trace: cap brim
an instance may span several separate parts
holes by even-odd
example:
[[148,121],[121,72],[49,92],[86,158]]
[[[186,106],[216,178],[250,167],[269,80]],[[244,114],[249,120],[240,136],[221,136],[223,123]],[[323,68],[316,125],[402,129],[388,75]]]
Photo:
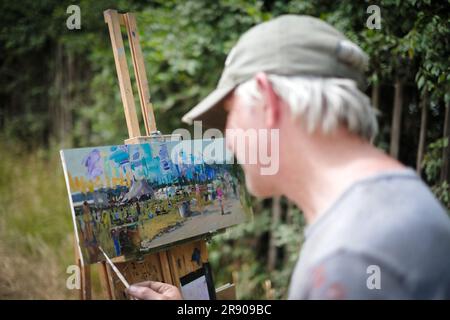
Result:
[[228,88],[218,88],[213,91],[197,105],[182,117],[182,121],[186,123],[191,124],[195,121],[202,121],[202,125],[209,128],[216,128],[223,131],[225,128],[227,115],[225,109],[221,105],[224,99],[235,87],[230,87]]

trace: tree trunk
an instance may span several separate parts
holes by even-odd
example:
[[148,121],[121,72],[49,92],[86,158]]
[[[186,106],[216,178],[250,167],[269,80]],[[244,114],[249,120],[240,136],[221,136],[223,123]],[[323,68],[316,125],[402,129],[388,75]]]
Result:
[[[268,260],[267,265],[269,273],[270,272],[276,269],[277,255],[277,248],[275,242],[275,238],[273,233],[271,230],[270,235],[269,245],[268,252]],[[272,214],[271,225],[272,227],[277,226],[281,218],[281,204],[280,197],[274,197],[272,201]]]
[[401,120],[403,100],[403,84],[400,78],[397,76],[395,83],[395,93],[393,111],[391,131],[390,151],[390,155],[398,160],[399,153],[399,149],[401,128]]
[[76,75],[77,75],[77,69],[75,65],[76,61],[71,51],[69,49],[67,52],[67,80],[66,84],[67,88],[67,92],[66,101],[65,105],[61,106],[63,113],[63,126],[62,137],[61,142],[63,146],[71,146],[72,134],[72,105],[77,93],[76,91],[76,87],[78,83]]
[[[447,144],[447,147],[443,149],[443,162],[441,170],[441,182],[448,181],[450,180],[449,173],[449,158],[450,156],[449,147]],[[448,103],[446,105],[445,112],[445,116],[444,129],[443,136],[445,139],[446,137],[448,142],[450,142],[450,104]]]
[[[291,202],[289,202],[286,213],[285,223],[290,226],[292,226],[294,222],[294,214],[296,214],[295,207],[293,203]],[[284,249],[283,264],[284,266],[288,265],[290,258],[290,254],[288,246],[286,245]]]
[[63,76],[62,63],[62,55],[61,44],[57,44],[55,49],[55,61],[53,65],[54,71],[53,92],[50,96],[50,100],[49,104],[50,108],[50,126],[51,130],[49,139],[59,140],[60,127],[59,120],[59,111],[60,111],[58,107],[60,103],[60,97],[62,89]]
[[379,83],[374,83],[372,86],[371,98],[372,106],[375,108],[373,109],[379,110],[379,103],[380,87]]
[[428,109],[428,95],[426,91],[421,102],[421,120],[420,129],[419,142],[417,154],[416,170],[418,175],[420,176],[421,170],[421,165],[423,158],[425,148],[426,140],[427,127]]

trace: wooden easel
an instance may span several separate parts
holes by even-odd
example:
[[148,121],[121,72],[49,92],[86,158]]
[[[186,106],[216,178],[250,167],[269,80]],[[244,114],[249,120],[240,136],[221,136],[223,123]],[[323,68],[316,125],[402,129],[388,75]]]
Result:
[[[144,61],[138,35],[135,16],[131,13],[120,14],[115,10],[107,9],[104,13],[104,18],[109,30],[118,78],[128,131],[129,139],[125,139],[125,144],[136,144],[150,141],[161,136],[157,129],[152,104],[150,100],[150,95]],[[208,258],[205,236],[189,240],[179,244],[173,244],[169,247],[143,256],[141,260],[125,261],[124,257],[117,257],[112,260],[130,283],[152,280],[166,282],[180,287],[179,278],[202,267],[202,263],[207,262]],[[121,282],[107,264],[99,263],[99,270],[103,291],[109,299],[125,299],[124,288]],[[121,27],[126,28],[131,54],[145,129],[145,136],[141,135],[125,50],[122,36]],[[91,299],[90,266],[81,264],[78,247],[76,249],[76,260],[81,267],[81,299]],[[232,285],[217,293],[217,297],[235,298],[235,289]]]

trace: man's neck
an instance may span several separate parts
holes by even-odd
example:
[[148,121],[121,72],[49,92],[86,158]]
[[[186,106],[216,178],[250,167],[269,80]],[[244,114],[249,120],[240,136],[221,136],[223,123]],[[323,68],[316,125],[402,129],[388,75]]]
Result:
[[282,193],[295,203],[302,210],[309,225],[314,221],[333,204],[346,189],[356,182],[369,176],[385,172],[404,169],[403,165],[368,143],[357,139],[350,139],[344,142],[328,139],[318,142],[303,144],[301,148],[293,148],[289,156],[289,161],[285,162],[286,167],[282,174]]

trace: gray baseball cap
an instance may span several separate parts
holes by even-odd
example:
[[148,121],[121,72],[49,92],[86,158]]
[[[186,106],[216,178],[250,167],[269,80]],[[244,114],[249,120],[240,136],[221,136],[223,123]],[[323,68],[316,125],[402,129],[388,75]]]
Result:
[[182,117],[182,121],[191,124],[196,120],[201,120],[206,127],[215,128],[223,130],[226,123],[226,112],[221,105],[225,97],[240,84],[252,78],[259,72],[288,76],[309,76],[347,78],[355,80],[361,89],[365,88],[364,72],[368,62],[368,57],[360,48],[332,26],[321,20],[310,16],[292,15],[282,15],[272,20],[256,25],[242,35],[235,46],[231,50],[226,60],[224,69],[216,89],[203,100]]

